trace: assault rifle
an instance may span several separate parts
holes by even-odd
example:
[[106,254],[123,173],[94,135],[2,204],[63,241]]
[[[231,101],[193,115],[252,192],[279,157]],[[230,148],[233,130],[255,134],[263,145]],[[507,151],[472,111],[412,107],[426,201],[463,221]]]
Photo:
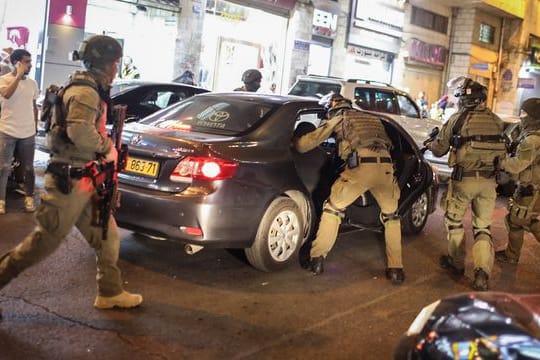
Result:
[[428,138],[423,141],[423,147],[420,149],[421,153],[425,153],[428,149],[427,145],[435,140],[440,131],[438,127],[434,127],[428,136]]
[[128,146],[122,143],[122,135],[124,123],[126,115],[126,105],[114,105],[112,112],[112,128],[109,135],[118,153],[118,158],[116,166],[114,162],[110,162],[94,165],[94,175],[93,177],[96,190],[99,201],[98,206],[97,223],[96,225],[102,227],[102,239],[107,240],[108,225],[110,217],[115,210],[119,205],[120,200],[118,188],[118,173],[124,170],[126,165],[128,150]]

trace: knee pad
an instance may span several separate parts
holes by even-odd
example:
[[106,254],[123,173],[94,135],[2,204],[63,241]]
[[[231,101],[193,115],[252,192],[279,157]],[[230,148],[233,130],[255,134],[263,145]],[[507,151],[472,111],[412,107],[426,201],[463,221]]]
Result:
[[400,216],[398,214],[396,210],[395,212],[389,213],[380,213],[380,220],[383,224],[384,226],[387,222],[394,221],[398,221],[400,220]]
[[491,233],[489,225],[488,227],[484,228],[473,228],[473,233],[475,241],[476,240],[481,238],[482,237],[486,237],[489,239],[491,239]]
[[463,232],[463,225],[461,219],[457,219],[456,217],[452,216],[454,214],[448,214],[448,212],[445,216],[444,221],[446,228],[448,232]]
[[330,200],[326,200],[323,204],[323,212],[336,216],[341,219],[345,218],[345,212],[346,208],[339,208],[332,204]]

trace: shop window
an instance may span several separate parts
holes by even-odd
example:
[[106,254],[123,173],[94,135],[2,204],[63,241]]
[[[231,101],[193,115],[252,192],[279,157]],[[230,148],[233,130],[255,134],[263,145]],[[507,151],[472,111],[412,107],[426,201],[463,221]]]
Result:
[[415,25],[435,31],[441,33],[446,34],[448,29],[448,17],[443,16],[421,8],[414,6],[412,8],[411,24]]
[[478,40],[483,43],[490,44],[494,44],[495,36],[495,27],[492,26],[487,24],[481,23],[480,25],[479,38]]

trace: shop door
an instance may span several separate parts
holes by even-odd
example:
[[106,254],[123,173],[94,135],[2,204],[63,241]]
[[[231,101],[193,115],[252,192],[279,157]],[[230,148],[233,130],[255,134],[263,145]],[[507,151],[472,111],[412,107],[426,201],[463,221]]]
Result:
[[214,75],[213,86],[214,91],[231,91],[236,88],[242,86],[241,78],[244,71],[248,69],[259,68],[261,46],[259,44],[238,40],[219,37],[218,54]]
[[308,74],[327,76],[329,75],[330,64],[331,54],[331,47],[323,46],[316,44],[310,44],[309,53]]

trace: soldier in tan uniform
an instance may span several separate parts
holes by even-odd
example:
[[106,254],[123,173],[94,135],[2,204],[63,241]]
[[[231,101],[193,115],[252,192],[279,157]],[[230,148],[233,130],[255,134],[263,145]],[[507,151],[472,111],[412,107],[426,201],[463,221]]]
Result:
[[509,202],[508,211],[505,221],[508,232],[508,244],[506,249],[495,253],[496,260],[514,264],[519,261],[525,231],[531,232],[538,242],[540,239],[540,223],[538,219],[540,211],[540,98],[530,98],[523,102],[521,109],[521,129],[518,139],[518,144],[515,154],[502,159],[497,166],[502,169],[512,174],[518,180],[518,187]]
[[[110,37],[99,35],[90,38],[82,43],[78,55],[87,71],[74,72],[61,99],[60,111],[54,110],[53,115],[52,127],[47,136],[51,152],[51,159],[45,175],[45,193],[36,214],[37,228],[18,245],[0,258],[0,289],[7,285],[10,281],[27,268],[39,262],[55,251],[75,225],[91,246],[95,249],[97,265],[97,296],[93,305],[99,309],[107,309],[115,307],[128,308],[139,305],[142,301],[142,295],[128,293],[123,288],[121,274],[117,264],[119,253],[120,235],[114,218],[110,216],[106,241],[102,239],[102,228],[93,225],[93,217],[95,189],[91,175],[84,166],[94,161],[117,162],[117,152],[105,130],[105,121],[112,104],[109,95],[110,85],[117,74],[119,61],[122,55],[122,48],[116,40]],[[60,173],[59,169],[68,169]]]
[[502,135],[504,127],[502,120],[485,106],[487,95],[487,89],[471,79],[462,77],[451,81],[448,86],[457,88],[454,95],[459,98],[459,109],[444,125],[437,138],[428,146],[435,156],[442,156],[449,152],[449,164],[453,170],[447,193],[443,195],[442,204],[445,211],[445,223],[448,241],[448,254],[440,258],[440,265],[456,276],[463,276],[466,257],[464,237],[463,219],[468,206],[472,207],[474,241],[473,248],[474,275],[473,288],[480,291],[488,290],[488,279],[492,269],[494,253],[490,229],[496,198],[496,186],[494,161],[497,156],[504,156],[506,149]]
[[328,121],[321,127],[295,140],[296,149],[303,153],[315,148],[334,133],[339,144],[339,155],[348,165],[332,186],[330,195],[324,206],[317,234],[310,252],[309,269],[316,274],[320,274],[324,271],[323,264],[325,258],[335,243],[340,225],[347,207],[366,191],[370,191],[381,208],[381,220],[384,224],[385,232],[387,263],[386,277],[397,285],[404,281],[401,247],[401,230],[400,219],[396,212],[401,191],[394,176],[394,169],[390,154],[391,142],[381,121],[376,117],[351,108],[351,101],[337,94],[332,94],[329,98]]

